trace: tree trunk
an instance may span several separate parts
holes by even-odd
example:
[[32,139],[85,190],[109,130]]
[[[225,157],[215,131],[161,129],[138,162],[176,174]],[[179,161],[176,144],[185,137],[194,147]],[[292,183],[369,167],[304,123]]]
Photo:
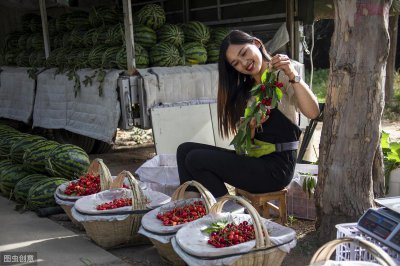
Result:
[[316,192],[317,222],[321,244],[333,239],[336,235],[335,224],[349,222],[356,222],[365,211],[373,205],[373,182],[372,173],[374,161],[380,143],[380,124],[384,103],[384,87],[385,69],[389,46],[388,25],[389,8],[391,4],[391,0],[334,0],[335,26],[330,53],[330,75],[325,106],[320,148],[319,177]]
[[395,62],[397,46],[398,19],[399,17],[398,15],[394,15],[389,18],[389,26],[390,46],[389,55],[387,60],[386,71],[385,94],[385,103],[387,103],[391,101],[393,97],[394,93],[394,87],[393,89],[394,82]]

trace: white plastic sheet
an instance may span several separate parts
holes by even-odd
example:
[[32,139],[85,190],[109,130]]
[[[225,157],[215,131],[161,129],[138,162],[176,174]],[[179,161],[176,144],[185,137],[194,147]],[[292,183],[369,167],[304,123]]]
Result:
[[178,188],[180,184],[178,172],[177,167],[176,156],[173,154],[160,154],[147,161],[137,169],[135,173],[139,176],[140,180],[149,188],[153,190],[161,192],[165,194],[170,195]]

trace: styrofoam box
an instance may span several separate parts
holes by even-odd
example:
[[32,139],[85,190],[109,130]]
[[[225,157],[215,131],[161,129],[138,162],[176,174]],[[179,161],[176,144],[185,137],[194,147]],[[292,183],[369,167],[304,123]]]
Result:
[[318,175],[318,165],[306,164],[296,164],[294,177],[292,181],[288,187],[287,201],[287,205],[288,215],[303,219],[312,220],[316,220],[316,215],[315,200],[313,196],[311,197],[305,192],[303,190],[302,186],[304,178],[306,173],[313,175]]
[[[338,224],[335,226],[337,229],[337,238],[350,237],[359,237],[372,243],[377,245],[383,249],[390,257],[394,259],[398,266],[400,263],[400,254],[396,251],[387,246],[375,239],[365,234],[358,230],[356,223],[344,223],[342,224]],[[350,243],[345,243],[337,246],[336,251],[336,261],[371,261],[376,262],[373,256],[369,252],[362,248],[357,245]]]
[[139,176],[140,181],[141,181],[149,188],[153,190],[158,191],[171,196],[174,191],[178,188],[180,184],[178,170],[177,168],[176,155],[172,154],[160,154],[147,161],[137,169],[135,173]]

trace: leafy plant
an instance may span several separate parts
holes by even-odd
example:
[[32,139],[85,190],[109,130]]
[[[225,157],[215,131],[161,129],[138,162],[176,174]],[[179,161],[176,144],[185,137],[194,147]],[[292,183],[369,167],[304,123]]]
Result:
[[214,222],[210,224],[210,226],[203,230],[201,231],[208,234],[209,234],[213,232],[216,232],[224,228],[228,225],[228,221],[226,220],[219,220],[221,221]]
[[388,183],[389,185],[390,172],[395,169],[399,167],[400,167],[400,142],[390,142],[390,136],[388,132],[382,131],[381,142],[381,146],[384,158],[385,183],[386,185],[386,192],[387,194],[389,188]]
[[314,194],[317,182],[316,183],[316,178],[312,175],[308,173],[309,174],[298,173],[305,175],[303,182],[303,183],[302,187],[304,192],[307,193],[307,194],[310,199],[313,195]]
[[291,226],[297,221],[295,217],[293,215],[289,215],[288,218],[287,224],[285,225],[290,226]]

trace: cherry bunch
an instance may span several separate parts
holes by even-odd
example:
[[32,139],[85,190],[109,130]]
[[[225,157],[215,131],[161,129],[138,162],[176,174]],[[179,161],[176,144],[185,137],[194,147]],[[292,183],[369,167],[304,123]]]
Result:
[[217,231],[211,232],[210,237],[208,244],[212,245],[217,248],[229,247],[235,245],[255,239],[255,235],[254,226],[246,221],[244,221],[237,225],[234,223],[227,224],[225,227]]
[[118,198],[120,199],[115,199],[112,201],[97,205],[96,208],[98,210],[103,210],[114,209],[123,207],[128,206],[132,206],[132,198]]
[[82,176],[76,181],[74,181],[70,182],[66,189],[64,190],[64,194],[71,196],[71,195],[78,196],[82,196],[89,195],[97,193],[101,191],[100,182],[100,177],[99,175],[95,176],[90,173],[88,173],[83,176]]
[[184,205],[183,207],[176,207],[168,211],[164,212],[159,212],[156,218],[161,220],[164,226],[173,226],[182,224],[193,221],[202,217],[206,215],[206,209],[202,201],[194,201],[193,203]]

